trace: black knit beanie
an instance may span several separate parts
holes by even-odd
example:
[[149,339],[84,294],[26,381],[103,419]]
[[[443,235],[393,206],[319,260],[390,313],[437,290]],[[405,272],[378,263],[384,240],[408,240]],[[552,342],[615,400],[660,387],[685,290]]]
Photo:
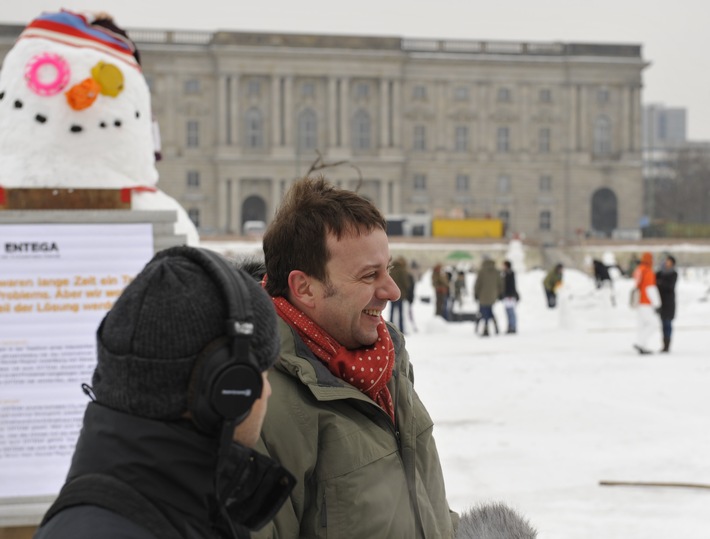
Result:
[[[227,303],[225,293],[196,248],[181,246],[164,250],[157,254],[124,290],[104,319],[97,332],[98,362],[92,379],[93,389],[97,402],[118,411],[153,419],[172,420],[180,418],[188,408],[188,392],[193,369],[200,352],[213,341],[226,335]],[[241,270],[234,268],[234,272],[240,272],[250,296],[241,300],[250,302],[255,324],[250,343],[252,357],[262,371],[268,369],[278,359],[279,343],[275,313],[272,301],[256,280]]]

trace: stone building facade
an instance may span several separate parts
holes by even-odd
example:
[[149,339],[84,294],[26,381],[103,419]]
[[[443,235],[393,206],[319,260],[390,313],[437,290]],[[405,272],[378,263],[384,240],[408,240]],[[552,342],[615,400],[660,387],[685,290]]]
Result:
[[[369,197],[387,216],[450,217],[491,217],[504,219],[507,232],[544,242],[561,242],[581,234],[606,235],[637,228],[642,211],[641,122],[642,73],[646,65],[638,45],[450,41],[356,36],[129,30],[141,52],[143,68],[151,88],[154,113],[160,124],[163,160],[159,164],[161,188],[182,203],[204,234],[242,233],[244,221],[262,220],[268,223],[290,182],[306,173],[319,156],[325,164],[344,163],[322,170],[329,179]],[[0,34],[0,54],[11,47],[7,26]]]

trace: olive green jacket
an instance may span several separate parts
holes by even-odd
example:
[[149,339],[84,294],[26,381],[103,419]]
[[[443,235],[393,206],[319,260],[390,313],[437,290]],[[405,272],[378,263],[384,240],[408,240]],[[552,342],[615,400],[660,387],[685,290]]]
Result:
[[272,523],[251,536],[256,538],[401,539],[453,539],[459,516],[450,510],[447,503],[443,476],[433,436],[433,422],[414,390],[412,369],[404,345],[404,337],[388,323],[397,359],[393,376],[389,384],[396,410],[396,428],[387,414],[365,394],[330,373],[289,326],[280,319],[281,357],[269,375],[272,391],[265,422],[257,449],[277,460],[297,478],[297,486]]

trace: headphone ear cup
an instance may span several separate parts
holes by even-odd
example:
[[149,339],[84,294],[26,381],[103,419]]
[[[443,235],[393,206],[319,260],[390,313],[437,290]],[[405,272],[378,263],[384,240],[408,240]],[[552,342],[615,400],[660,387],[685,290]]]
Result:
[[261,395],[263,387],[263,381],[261,373],[249,363],[235,362],[227,343],[223,342],[221,346],[207,352],[198,368],[197,376],[193,383],[193,396],[189,406],[193,422],[201,431],[210,434],[217,433],[225,420],[238,423],[244,420],[250,411],[253,404]]
[[261,396],[263,383],[262,376],[252,366],[245,364],[229,365],[220,371],[211,385],[212,394],[210,400],[215,411],[224,419],[240,422],[247,416],[254,402]]

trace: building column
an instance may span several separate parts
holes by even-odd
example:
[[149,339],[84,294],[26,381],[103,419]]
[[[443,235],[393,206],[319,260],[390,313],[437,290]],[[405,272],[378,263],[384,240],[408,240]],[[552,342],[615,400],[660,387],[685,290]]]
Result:
[[629,86],[628,94],[629,106],[629,151],[634,152],[640,149],[641,133],[641,121],[640,121],[642,112],[641,107],[641,101],[639,98],[639,86]]
[[219,231],[225,233],[229,233],[228,226],[229,222],[228,215],[229,207],[227,203],[228,197],[228,184],[231,180],[218,177],[218,183],[217,187],[218,195],[217,206],[218,204],[218,213],[217,226]]
[[349,101],[349,87],[350,79],[343,77],[340,81],[340,116],[341,146],[344,148],[349,148],[350,144],[350,140]]
[[327,140],[327,144],[330,149],[338,147],[338,108],[337,79],[334,77],[329,77],[327,84],[327,104],[328,108],[327,119],[328,132]]
[[271,144],[272,148],[283,146],[283,141],[281,136],[282,132],[281,115],[282,115],[281,84],[281,77],[274,75],[270,79],[271,89]]
[[228,125],[231,106],[229,99],[229,89],[230,79],[228,75],[220,75],[218,78],[218,95],[217,104],[218,126],[218,136],[217,140],[219,146],[223,146],[229,143],[229,135],[228,137],[230,126]]
[[568,124],[567,126],[568,132],[565,138],[566,149],[571,152],[575,152],[578,148],[578,144],[577,140],[578,136],[577,131],[577,124],[578,120],[577,115],[577,91],[576,86],[570,84],[567,88],[567,101],[566,113],[563,108],[562,117],[568,117]]
[[[521,150],[528,153],[534,153],[538,150],[532,146],[532,140],[538,140],[539,132],[534,133],[534,136],[531,136],[530,117],[530,104],[531,96],[530,85],[526,83],[521,85],[520,90],[520,110],[521,126],[520,131],[517,135],[515,145]],[[549,145],[553,145],[552,139]],[[539,129],[542,126],[535,126]]]
[[266,217],[268,223],[269,220],[269,216],[274,215],[281,202],[280,198],[281,196],[281,182],[283,181],[278,178],[274,177],[271,180],[271,203],[270,208],[267,208],[267,213]]
[[614,123],[618,123],[620,128],[618,130],[620,138],[618,148],[619,152],[626,152],[629,148],[629,144],[631,140],[631,131],[632,127],[630,105],[630,88],[621,84],[619,87],[619,91],[621,103],[619,117]]
[[586,89],[583,85],[577,85],[577,114],[578,118],[577,123],[577,150],[591,153],[593,149],[591,147],[588,143],[588,132],[589,124],[587,116],[587,101],[588,97]]
[[171,74],[166,76],[168,92],[166,93],[165,110],[171,112],[164,115],[163,124],[159,126],[160,130],[161,145],[163,152],[169,148],[174,152],[178,143],[177,138],[179,132],[185,132],[181,129],[177,130],[176,121],[178,114],[173,114],[172,111],[176,110],[176,94],[179,90],[177,77]]
[[400,80],[393,80],[391,85],[392,99],[392,133],[391,138],[393,147],[401,149],[402,145],[401,138],[401,133],[402,125],[401,121],[402,115],[401,96],[402,88],[402,84]]
[[478,152],[489,152],[492,146],[492,137],[489,132],[488,123],[488,94],[489,84],[484,82],[477,85],[477,92],[475,107],[476,110],[480,111],[478,131]]
[[241,135],[240,122],[239,120],[240,116],[239,112],[240,98],[239,86],[240,84],[240,75],[232,75],[231,80],[230,89],[231,93],[230,104],[231,102],[230,113],[230,117],[229,119],[231,127],[231,146],[240,146],[242,137]]
[[402,183],[403,179],[399,181],[396,180],[391,182],[391,212],[394,214],[400,214],[402,211],[402,202],[401,197],[402,187]]
[[231,194],[230,198],[231,214],[230,223],[231,221],[231,228],[230,232],[241,234],[241,191],[240,187],[241,181],[240,177],[231,180]]
[[283,78],[283,101],[284,105],[283,110],[283,123],[284,145],[287,146],[293,147],[294,143],[293,120],[293,76],[290,75]]
[[380,87],[379,92],[380,96],[380,129],[379,142],[378,146],[381,148],[386,148],[389,144],[389,135],[388,131],[390,111],[389,94],[389,80],[383,77],[380,81]]
[[445,82],[441,81],[436,81],[435,86],[436,112],[436,130],[434,139],[435,145],[434,151],[445,151],[447,148],[447,139],[448,139],[446,131],[447,124],[446,117],[446,90],[447,86]]

